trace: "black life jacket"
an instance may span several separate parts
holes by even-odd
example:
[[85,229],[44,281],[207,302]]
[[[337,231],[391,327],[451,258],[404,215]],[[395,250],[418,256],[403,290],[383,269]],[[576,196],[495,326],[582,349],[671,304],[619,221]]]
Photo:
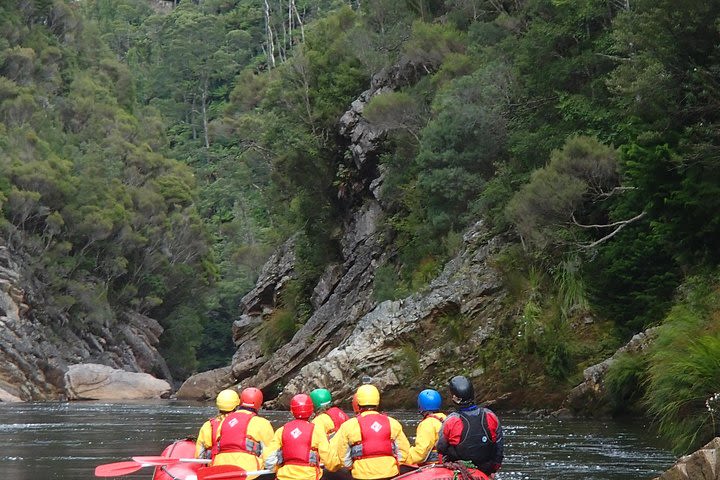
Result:
[[461,411],[457,413],[463,423],[463,429],[460,442],[456,445],[448,445],[447,454],[448,459],[452,461],[463,460],[470,461],[477,467],[481,469],[487,465],[487,463],[493,460],[496,452],[496,444],[492,439],[490,431],[487,424],[485,412],[482,408],[478,415],[469,415],[468,413]]

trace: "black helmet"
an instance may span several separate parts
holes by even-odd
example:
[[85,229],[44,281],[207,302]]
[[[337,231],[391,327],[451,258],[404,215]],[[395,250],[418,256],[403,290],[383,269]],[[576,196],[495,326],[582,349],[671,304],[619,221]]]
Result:
[[458,399],[460,400],[455,403],[464,404],[474,403],[474,388],[470,381],[464,376],[454,376],[449,382],[449,389],[451,394]]

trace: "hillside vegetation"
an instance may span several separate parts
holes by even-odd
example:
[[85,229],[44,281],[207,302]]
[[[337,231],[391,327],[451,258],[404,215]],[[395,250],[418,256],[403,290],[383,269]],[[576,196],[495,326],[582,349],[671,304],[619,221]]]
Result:
[[324,266],[337,258],[342,217],[353,204],[360,175],[337,135],[337,120],[381,68],[410,61],[421,69],[417,83],[375,97],[363,114],[370,122],[389,131],[378,167],[384,174],[383,193],[389,212],[383,228],[395,256],[375,277],[377,300],[400,298],[427,285],[459,247],[463,230],[480,217],[517,240],[498,259],[520,320],[487,346],[500,382],[566,388],[579,381],[583,367],[606,357],[631,336],[651,326],[663,325],[652,352],[617,363],[609,378],[617,411],[650,412],[680,451],[702,443],[713,434],[716,411],[704,404],[720,385],[718,270],[720,227],[720,82],[720,6],[717,2],[656,0],[214,0],[182,1],[168,12],[155,12],[145,0],[0,1],[0,225],[5,243],[32,258],[34,271],[52,294],[47,308],[66,313],[75,329],[114,321],[118,310],[134,309],[159,319],[167,329],[161,344],[179,376],[226,364],[233,351],[228,330],[242,295],[251,288],[263,262],[278,243],[297,231],[298,272],[283,299],[283,321],[275,324],[268,350],[289,337],[313,310],[308,298]]

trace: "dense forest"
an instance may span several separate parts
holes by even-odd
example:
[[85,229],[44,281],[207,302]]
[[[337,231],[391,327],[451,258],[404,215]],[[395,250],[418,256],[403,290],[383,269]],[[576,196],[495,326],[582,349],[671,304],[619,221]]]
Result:
[[[282,240],[297,234],[298,272],[282,299],[285,314],[268,323],[267,350],[288,338],[313,310],[308,297],[325,265],[337,258],[340,222],[354,194],[357,173],[337,137],[337,120],[381,68],[403,62],[419,66],[418,80],[398,91],[377,95],[363,113],[369,121],[389,131],[380,161],[389,212],[383,227],[395,256],[375,277],[377,301],[399,298],[421,289],[458,249],[465,227],[480,218],[517,240],[495,261],[504,273],[521,321],[488,347],[500,350],[508,368],[530,358],[539,365],[538,381],[569,385],[581,379],[582,369],[649,327],[659,326],[657,340],[647,353],[623,356],[607,377],[616,413],[641,412],[656,416],[661,431],[683,452],[714,434],[716,405],[705,403],[720,386],[720,167],[720,3],[695,0],[203,0],[172,2],[141,0],[0,0],[0,241],[31,259],[31,269],[48,289],[48,309],[69,314],[69,328],[89,330],[118,321],[117,311],[134,310],[158,319],[166,329],[160,347],[179,377],[226,364],[233,352],[229,328],[241,296],[251,288],[265,259]],[[594,317],[603,330],[592,353],[574,334],[574,321]]]

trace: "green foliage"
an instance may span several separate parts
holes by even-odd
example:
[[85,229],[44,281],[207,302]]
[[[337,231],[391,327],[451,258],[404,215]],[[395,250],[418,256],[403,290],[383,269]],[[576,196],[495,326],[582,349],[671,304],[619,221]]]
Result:
[[402,371],[402,378],[406,385],[411,385],[419,381],[423,375],[423,371],[420,362],[420,355],[415,346],[411,343],[404,343],[401,346],[397,354],[397,361]]
[[393,265],[389,264],[385,264],[377,268],[373,280],[373,298],[379,303],[388,300],[395,300],[403,296],[398,292],[400,279]]
[[643,354],[620,353],[612,363],[605,374],[604,382],[610,401],[610,406],[613,412],[617,414],[638,412],[640,399],[642,399],[647,371],[647,357]]
[[418,134],[426,122],[427,115],[422,104],[420,104],[416,98],[404,92],[389,92],[374,96],[363,111],[363,116],[375,126],[381,129],[389,131],[398,130],[403,131],[411,135],[415,140],[419,142]]
[[596,218],[598,208],[595,204],[618,183],[617,158],[613,149],[602,144],[592,137],[571,137],[560,150],[553,151],[548,166],[535,171],[530,180],[508,203],[507,214],[525,240],[541,250],[584,236],[573,223],[578,224],[578,219]]
[[586,312],[590,307],[586,289],[583,278],[580,271],[580,260],[577,256],[573,258],[567,259],[560,264],[555,274],[555,282],[558,294],[560,309],[563,317],[567,317],[575,311]]
[[188,306],[183,306],[176,309],[166,320],[166,330],[161,339],[161,347],[163,355],[174,374],[181,378],[186,377],[196,371],[198,364],[196,358],[196,350],[201,342],[203,328],[201,318],[198,312]]
[[686,284],[685,298],[670,311],[649,354],[648,361],[649,365],[645,400],[650,412],[657,417],[660,431],[678,452],[686,452],[707,442],[715,434],[713,422],[704,402],[717,392],[717,386],[720,381],[720,326],[719,320],[720,302],[716,280],[709,284],[707,279],[699,278]]
[[503,157],[505,136],[504,106],[502,99],[507,97],[507,72],[503,64],[489,64],[470,75],[461,77],[447,86],[438,96],[433,105],[434,116],[422,133],[422,140],[416,161],[418,194],[423,198],[421,205],[422,215],[431,226],[434,233],[442,234],[453,228],[463,227],[467,221],[468,207],[494,172],[494,163]]
[[449,313],[438,318],[437,322],[449,339],[457,344],[462,344],[466,339],[467,330],[465,325],[467,320],[461,313]]
[[268,355],[272,353],[292,338],[297,329],[295,321],[296,312],[290,309],[285,308],[281,308],[275,310],[270,317],[264,320],[263,330],[261,336],[261,348],[264,354]]
[[442,64],[445,57],[453,53],[460,53],[464,51],[466,47],[466,42],[463,34],[449,25],[437,24],[432,24],[418,21],[413,23],[410,39],[404,43],[402,53],[405,58],[420,65],[424,65],[428,68],[436,68]]
[[[156,316],[167,329],[161,346],[181,375],[227,361],[234,347],[215,338],[227,331],[242,295],[251,288],[267,255],[276,244],[296,233],[296,275],[276,316],[268,320],[266,350],[278,348],[312,312],[308,297],[327,264],[339,260],[343,218],[368,194],[365,180],[377,174],[373,157],[359,171],[336,132],[338,119],[381,68],[397,63],[416,66],[399,90],[376,96],[363,114],[390,134],[382,145],[384,237],[397,254],[375,273],[376,300],[399,298],[426,286],[462,246],[462,231],[482,217],[499,234],[515,227],[528,249],[511,248],[499,262],[511,293],[506,301],[522,315],[521,324],[504,325],[508,338],[496,341],[497,353],[527,386],[542,379],[560,382],[575,375],[583,347],[573,316],[591,310],[611,319],[624,337],[660,321],[672,305],[672,294],[688,273],[717,265],[720,233],[720,180],[717,165],[719,94],[717,82],[720,7],[716,2],[636,0],[628,10],[618,2],[543,0],[497,4],[473,0],[362,1],[356,11],[339,1],[297,1],[298,16],[288,18],[286,4],[275,0],[264,2],[181,2],[168,13],[158,14],[143,0],[89,0],[79,4],[30,0],[20,5],[0,5],[0,225],[7,243],[36,260],[32,267],[49,287],[47,311],[72,320],[75,330],[111,326],[120,310],[131,309]],[[618,401],[632,401],[627,389],[642,376],[633,358],[616,375]],[[714,346],[703,342],[690,355],[699,359]],[[452,337],[465,320],[444,320]]]
[[[86,8],[73,8],[62,2],[27,2],[26,8],[0,6],[0,29],[7,34],[0,46],[0,114],[3,153],[0,168],[3,222],[8,246],[32,259],[29,269],[45,287],[47,302],[42,311],[50,329],[66,327],[76,331],[102,331],[124,318],[117,313],[133,310],[154,315],[168,331],[160,343],[165,352],[174,352],[178,375],[185,376],[195,368],[195,352],[201,319],[196,315],[207,283],[207,238],[194,207],[196,193],[191,171],[155,150],[165,142],[153,136],[160,121],[151,111],[136,107],[134,82],[128,68],[111,55],[95,27],[83,17]],[[119,16],[123,6],[99,2],[97,8],[116,9]]]

